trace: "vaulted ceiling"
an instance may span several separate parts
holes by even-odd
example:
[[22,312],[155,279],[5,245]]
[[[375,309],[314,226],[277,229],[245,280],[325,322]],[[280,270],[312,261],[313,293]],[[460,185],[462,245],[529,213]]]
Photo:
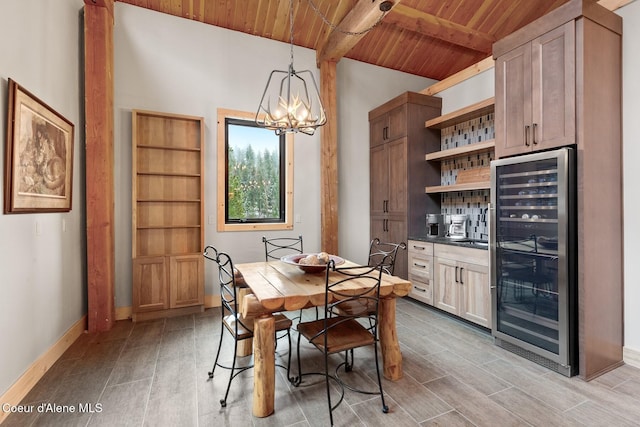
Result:
[[[294,13],[294,44],[316,50],[319,60],[337,60],[344,57],[437,80],[441,80],[491,55],[492,43],[531,22],[568,1],[563,0],[321,0],[292,0]],[[200,22],[284,42],[290,41],[289,0],[115,0],[122,2]],[[600,4],[627,3],[630,0],[600,0]],[[345,33],[357,33],[377,23],[372,30],[360,35],[350,35]],[[383,3],[392,8],[383,15],[380,9]]]

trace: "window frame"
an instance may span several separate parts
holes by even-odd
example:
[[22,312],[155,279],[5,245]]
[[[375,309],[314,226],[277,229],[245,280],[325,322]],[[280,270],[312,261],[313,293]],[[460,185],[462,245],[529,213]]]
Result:
[[285,168],[284,222],[238,222],[226,223],[226,201],[227,197],[226,190],[227,167],[226,118],[252,121],[256,118],[254,113],[225,109],[217,109],[217,116],[217,228],[218,232],[235,231],[255,231],[278,230],[293,230],[293,135],[288,133],[285,138]]

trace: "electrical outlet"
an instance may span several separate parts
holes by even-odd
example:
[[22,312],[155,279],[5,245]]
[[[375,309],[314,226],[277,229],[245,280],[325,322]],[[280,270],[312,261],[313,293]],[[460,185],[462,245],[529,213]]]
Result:
[[301,216],[300,214],[296,214],[295,217],[295,222],[297,223],[301,223]]

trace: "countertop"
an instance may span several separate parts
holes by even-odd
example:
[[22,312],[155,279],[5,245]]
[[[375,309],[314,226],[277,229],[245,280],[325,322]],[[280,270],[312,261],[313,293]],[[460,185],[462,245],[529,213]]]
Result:
[[410,240],[415,240],[419,241],[458,246],[484,250],[488,250],[488,242],[485,240],[476,240],[472,239],[460,240],[452,239],[445,237],[430,237],[426,235],[411,235],[407,238]]

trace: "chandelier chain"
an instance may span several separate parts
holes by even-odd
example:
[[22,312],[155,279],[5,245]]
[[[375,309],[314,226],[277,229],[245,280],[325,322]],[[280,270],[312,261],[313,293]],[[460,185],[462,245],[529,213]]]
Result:
[[328,20],[328,19],[317,7],[312,0],[307,0],[313,10],[322,20],[326,24],[333,30],[336,30],[344,34],[352,36],[356,36],[364,34],[370,31],[380,24],[385,16],[387,12],[382,11],[381,15],[374,24],[367,28],[363,30],[355,32],[342,30]]

